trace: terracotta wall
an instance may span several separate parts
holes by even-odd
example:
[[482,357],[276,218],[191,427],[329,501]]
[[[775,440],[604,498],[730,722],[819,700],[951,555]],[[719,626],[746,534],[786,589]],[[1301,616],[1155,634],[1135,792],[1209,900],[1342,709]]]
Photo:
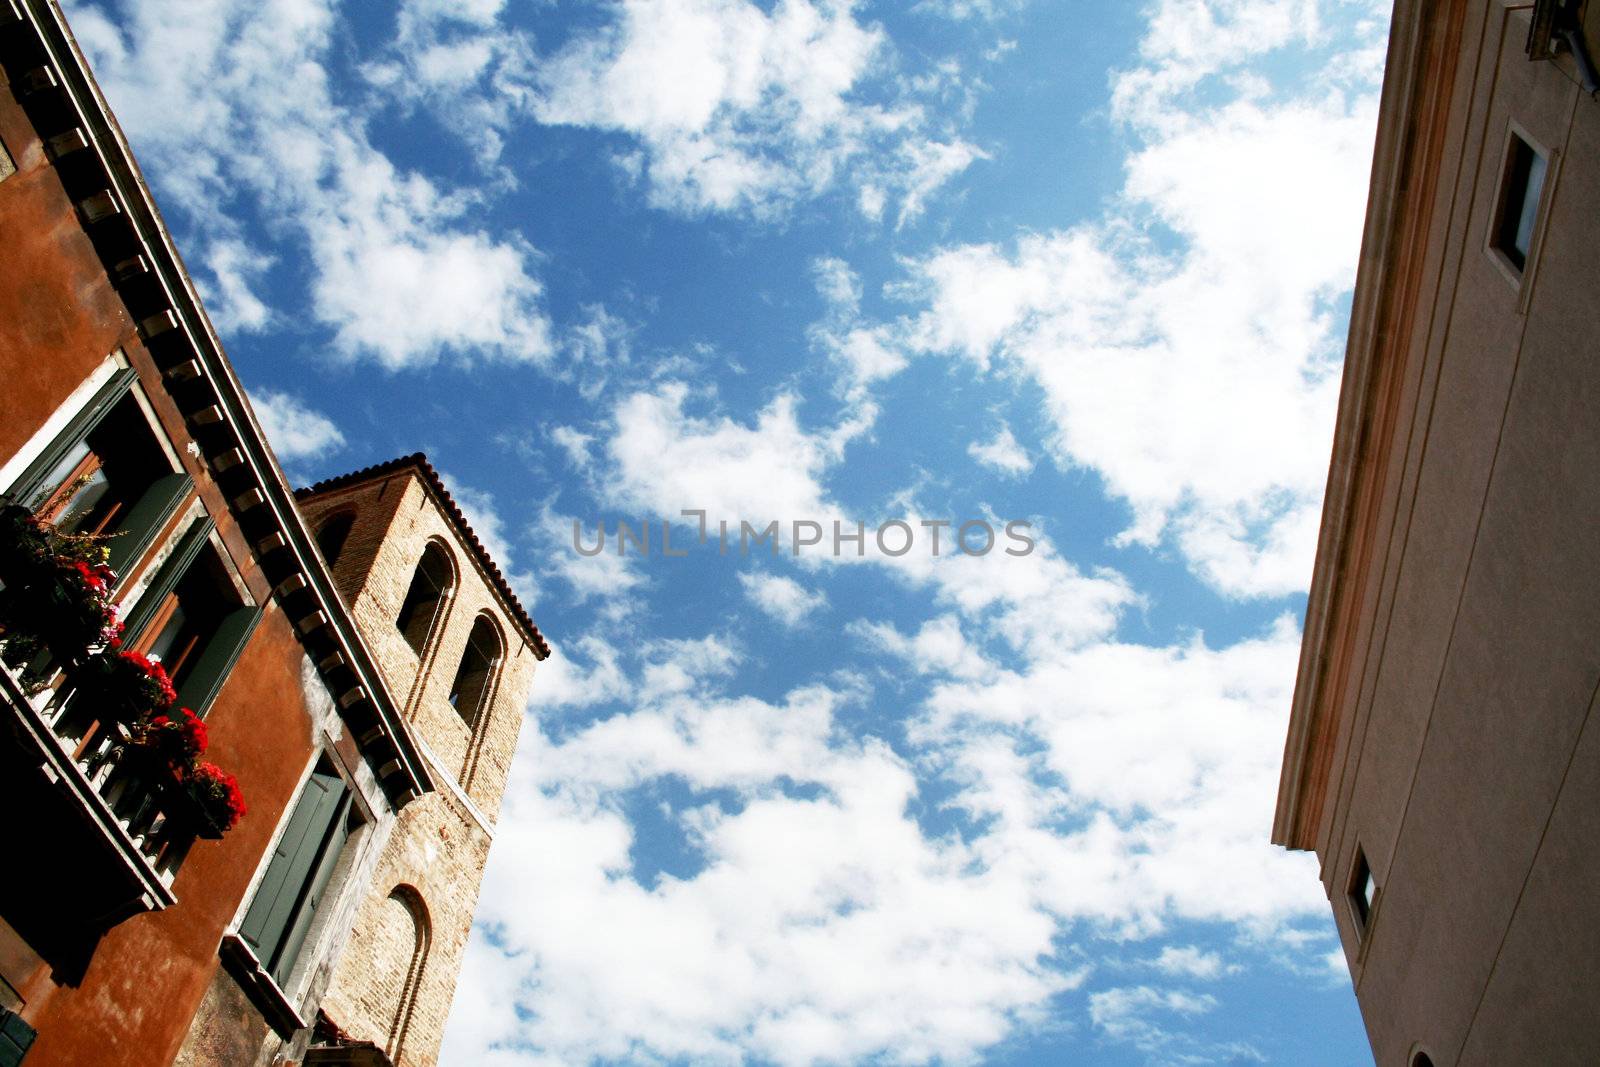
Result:
[[[302,651],[288,623],[270,600],[265,581],[204,467],[184,449],[188,431],[169,398],[36,136],[8,87],[0,88],[0,137],[18,170],[0,181],[0,244],[7,264],[0,274],[0,438],[0,462],[12,456],[94,368],[118,348],[124,352],[186,469],[194,478],[203,507],[215,518],[231,558],[265,614],[208,716],[212,758],[238,776],[250,809],[244,821],[221,842],[197,842],[172,886],[179,903],[164,911],[136,916],[113,927],[100,942],[80,983],[59,986],[46,968],[23,984],[24,1018],[40,1032],[28,1067],[142,1067],[171,1062],[218,967],[217,942],[234,916],[313,751],[312,718],[301,696]],[[31,863],[70,863],[71,856],[36,856]]]

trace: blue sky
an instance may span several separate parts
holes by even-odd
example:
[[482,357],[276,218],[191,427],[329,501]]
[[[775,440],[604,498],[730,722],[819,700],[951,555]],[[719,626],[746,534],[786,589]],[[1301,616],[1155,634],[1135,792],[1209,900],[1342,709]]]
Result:
[[[441,469],[558,651],[539,673],[446,1043],[446,1064],[670,1063],[1349,1064],[1371,1062],[1313,861],[1267,844],[1326,467],[1385,43],[1385,7],[1374,0],[1164,0],[1122,5],[1043,0],[620,0],[610,3],[282,0],[74,0],[69,13],[287,470],[304,482],[422,448]],[[693,541],[687,508],[730,522],[867,526],[867,549],[722,555],[694,544],[685,558],[574,552],[572,525],[675,519],[675,545]],[[923,522],[1031,522],[1030,554],[932,552]],[[877,550],[870,531],[899,518],[918,536],[904,556]]]

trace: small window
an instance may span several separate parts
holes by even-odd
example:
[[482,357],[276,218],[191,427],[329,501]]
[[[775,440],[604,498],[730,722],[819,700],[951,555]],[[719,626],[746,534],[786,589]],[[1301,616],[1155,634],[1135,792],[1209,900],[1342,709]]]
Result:
[[239,934],[281,987],[287,985],[318,911],[324,901],[345,844],[360,823],[348,786],[325,759],[309,778],[284,827],[261,882],[239,928]]
[[1519,272],[1525,269],[1532,242],[1547,166],[1546,157],[1514,133],[1511,137],[1495,234],[1495,246]]
[[324,558],[330,567],[336,564],[353,526],[355,518],[354,512],[345,511],[326,519],[319,528],[316,535],[316,540]]
[[1416,1053],[1411,1062],[1411,1067],[1434,1067],[1431,1057],[1425,1052],[1420,1051]]
[[480,616],[475,622],[450,692],[449,701],[470,728],[475,725],[490,688],[491,679],[501,657],[501,642],[493,625],[486,617]]
[[1377,890],[1373,875],[1363,850],[1358,847],[1348,891],[1348,895],[1358,934],[1363,936],[1366,930]]
[[413,650],[420,655],[432,632],[442,603],[452,584],[453,570],[448,557],[441,546],[430,542],[418,563],[396,619],[396,624]]

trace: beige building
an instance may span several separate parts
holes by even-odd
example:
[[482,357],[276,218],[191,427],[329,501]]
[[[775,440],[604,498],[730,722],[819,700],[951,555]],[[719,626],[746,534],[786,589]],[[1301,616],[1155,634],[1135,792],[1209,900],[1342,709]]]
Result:
[[[548,646],[426,459],[418,454],[334,479],[298,493],[303,514],[420,747],[439,788],[405,808],[385,845],[321,1006],[323,1029],[346,1048],[371,1042],[398,1067],[423,1067],[437,1060],[535,664],[549,654]],[[306,1063],[385,1062],[349,1059],[349,1052],[313,1050]]]
[[1273,835],[1278,844],[1316,851],[1377,1062],[1385,1067],[1590,1065],[1600,1059],[1600,724],[1593,721],[1600,661],[1600,115],[1591,55],[1600,39],[1600,3],[1400,0],[1395,13],[1334,450]]

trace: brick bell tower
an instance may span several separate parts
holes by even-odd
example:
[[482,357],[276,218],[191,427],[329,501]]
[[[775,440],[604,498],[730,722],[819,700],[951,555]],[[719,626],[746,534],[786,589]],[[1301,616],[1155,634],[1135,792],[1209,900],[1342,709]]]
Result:
[[318,1037],[305,1062],[392,1064],[396,1067],[425,1067],[436,1063],[534,670],[551,651],[426,458],[420,453],[322,482],[297,494],[298,502],[395,700],[409,722],[440,788],[405,807],[376,860],[371,887],[324,999]]

